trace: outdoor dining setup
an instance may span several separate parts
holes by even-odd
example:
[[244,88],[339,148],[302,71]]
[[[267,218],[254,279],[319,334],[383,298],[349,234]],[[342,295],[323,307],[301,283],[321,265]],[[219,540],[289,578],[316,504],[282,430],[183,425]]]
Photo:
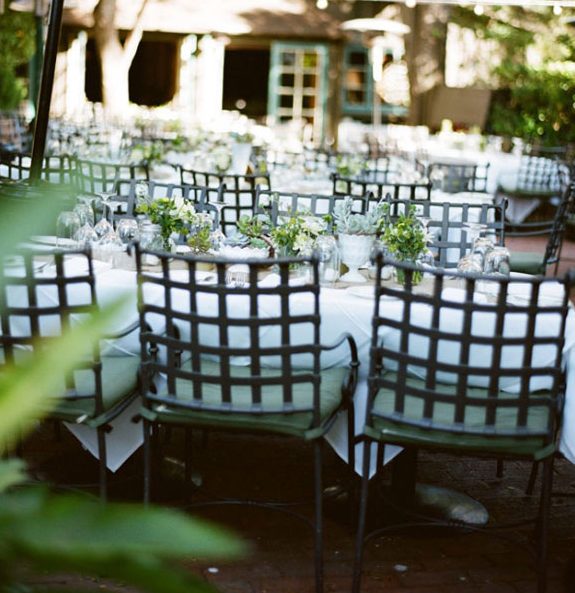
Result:
[[[30,158],[5,148],[0,161],[1,191],[5,203],[47,197],[60,203],[44,234],[27,236],[1,259],[3,364],[15,364],[22,355],[83,321],[91,307],[106,308],[121,298],[113,329],[71,375],[62,378],[61,400],[51,412],[100,462],[100,497],[107,498],[108,470],[116,471],[143,445],[143,497],[148,502],[161,485],[157,428],[175,426],[190,430],[280,434],[314,443],[315,591],[323,589],[322,480],[322,442],[326,440],[342,461],[357,523],[353,591],[360,591],[369,484],[391,462],[414,450],[429,448],[502,459],[525,459],[543,467],[541,502],[537,524],[539,591],[545,591],[547,530],[554,456],[559,453],[575,464],[575,323],[570,298],[574,276],[544,277],[559,260],[566,220],[572,209],[575,190],[567,161],[525,153],[525,160],[545,168],[531,183],[528,200],[547,200],[553,207],[546,253],[523,255],[506,246],[506,235],[522,226],[507,219],[508,200],[516,199],[521,180],[488,193],[479,167],[422,164],[416,156],[382,149],[381,154],[322,151],[309,147],[296,155],[263,146],[233,157],[238,136],[203,133],[201,142],[157,138],[137,139],[125,131],[116,145],[83,142],[77,127],[75,155],[60,152],[71,145],[58,140],[41,164],[39,184],[30,183]],[[482,524],[489,512],[479,505]],[[195,459],[182,452],[191,469]]]
[[[541,31],[552,28],[566,6],[547,0],[532,20],[514,6],[472,2],[471,7],[436,1],[375,3],[358,0],[293,0],[264,8],[256,2],[180,3],[168,9],[159,1],[94,3],[37,0],[35,6],[36,48],[27,89],[33,120],[0,105],[0,413],[0,495],[5,534],[0,542],[0,581],[12,571],[4,567],[32,559],[32,585],[61,570],[64,588],[162,591],[332,591],[530,591],[558,593],[558,565],[568,573],[572,550],[553,539],[554,529],[571,530],[575,439],[575,270],[569,268],[573,246],[568,234],[575,221],[575,163],[567,113],[529,112],[530,94],[490,86],[481,60],[502,62],[488,71],[500,81],[527,81],[526,72],[512,69],[514,52],[541,56],[541,65],[574,48],[558,34],[543,45]],[[0,37],[8,17],[18,24],[21,0],[0,4]],[[35,548],[12,526],[33,510],[24,534],[48,533]],[[63,522],[64,509],[88,500],[95,510]],[[92,532],[83,554],[74,550],[83,528]],[[538,92],[572,88],[554,78]],[[280,516],[258,525],[250,512]],[[480,532],[497,543],[467,543]],[[106,546],[108,540],[129,540],[127,549]],[[250,552],[252,564],[244,578],[241,566]],[[45,519],[39,501],[54,501]],[[479,31],[473,41],[466,33],[470,22]],[[161,577],[159,560],[173,562]],[[82,574],[97,573],[86,588]]]

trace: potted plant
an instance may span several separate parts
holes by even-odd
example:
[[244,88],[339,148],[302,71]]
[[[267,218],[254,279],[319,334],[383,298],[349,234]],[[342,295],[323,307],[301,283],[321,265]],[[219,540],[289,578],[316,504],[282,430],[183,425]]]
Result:
[[[416,217],[415,213],[415,209],[412,205],[405,214],[400,215],[396,221],[388,225],[383,234],[383,240],[388,251],[397,261],[416,264],[418,260],[427,250],[428,234],[424,226]],[[412,283],[417,284],[423,279],[423,273],[421,270],[415,270],[412,275]],[[403,270],[397,270],[397,281],[403,284],[405,279]]]
[[341,280],[347,282],[366,282],[366,278],[357,270],[368,261],[376,236],[382,232],[386,225],[388,212],[387,204],[380,202],[371,210],[364,214],[352,212],[353,202],[352,197],[346,197],[335,205],[333,213],[333,218],[338,237],[338,241],[341,253],[341,259],[348,269],[347,273],[342,276]]
[[158,231],[161,236],[163,248],[167,251],[171,251],[173,244],[172,235],[177,234],[187,236],[191,227],[196,224],[203,215],[196,212],[194,204],[180,196],[174,197],[163,197],[155,199],[151,199],[147,194],[143,195],[141,194],[137,197],[140,201],[136,209],[137,214],[144,214],[149,219],[151,223],[158,226]]

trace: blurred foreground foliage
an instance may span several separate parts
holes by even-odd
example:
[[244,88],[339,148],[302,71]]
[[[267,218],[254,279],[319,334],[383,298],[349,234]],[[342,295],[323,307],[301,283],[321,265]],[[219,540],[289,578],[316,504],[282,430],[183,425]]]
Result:
[[[93,313],[87,321],[75,327],[55,342],[53,347],[31,357],[24,363],[9,369],[5,367],[0,374],[0,450],[5,456],[0,462],[0,593],[66,590],[62,585],[33,587],[34,576],[47,573],[68,573],[114,579],[152,593],[200,593],[214,591],[211,586],[178,566],[177,561],[194,558],[232,558],[241,554],[243,547],[236,537],[175,510],[131,504],[102,504],[87,497],[52,494],[46,486],[29,485],[24,463],[18,459],[7,458],[17,439],[47,413],[46,396],[52,395],[60,377],[74,367],[100,336],[109,331],[111,321],[117,313],[118,304]],[[14,199],[14,188],[0,185],[0,257],[10,254],[18,242],[34,234],[42,234],[61,208],[59,200],[52,199],[49,188],[34,190],[35,200],[24,197],[20,188],[19,199]]]

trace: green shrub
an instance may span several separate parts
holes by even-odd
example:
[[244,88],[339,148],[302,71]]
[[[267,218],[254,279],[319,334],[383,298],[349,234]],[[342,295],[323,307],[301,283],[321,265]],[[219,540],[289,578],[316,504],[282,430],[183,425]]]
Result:
[[547,64],[537,68],[522,65],[506,63],[499,67],[496,72],[508,92],[494,94],[492,101],[491,111],[487,127],[488,131],[505,136],[513,136],[532,141],[536,141],[543,145],[561,145],[575,142],[575,120],[572,116],[575,106],[575,71],[566,66],[561,68],[553,64]]

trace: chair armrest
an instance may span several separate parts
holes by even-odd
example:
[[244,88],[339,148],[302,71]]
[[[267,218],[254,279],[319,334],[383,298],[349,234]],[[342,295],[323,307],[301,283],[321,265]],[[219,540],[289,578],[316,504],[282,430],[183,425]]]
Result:
[[323,351],[329,351],[337,348],[347,341],[350,351],[350,356],[351,360],[349,364],[349,371],[343,382],[342,389],[343,396],[346,400],[350,401],[355,391],[358,380],[358,371],[360,364],[358,354],[357,345],[353,336],[348,333],[344,333],[335,342],[329,345],[321,345],[320,348]]

